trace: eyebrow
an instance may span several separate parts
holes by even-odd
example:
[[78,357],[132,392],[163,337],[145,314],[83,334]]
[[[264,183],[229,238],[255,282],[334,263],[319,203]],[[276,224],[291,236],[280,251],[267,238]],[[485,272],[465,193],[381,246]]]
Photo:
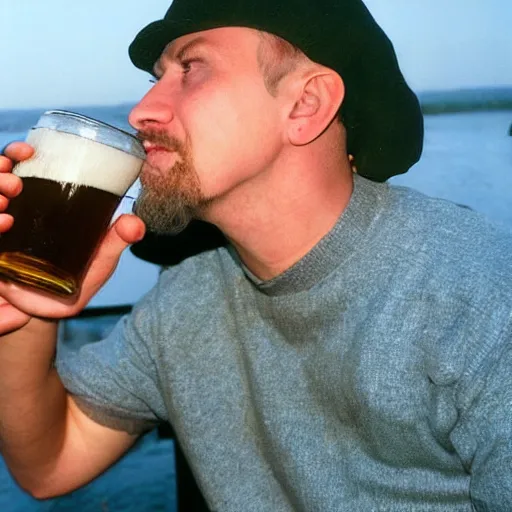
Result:
[[[209,43],[205,37],[201,36],[197,36],[197,37],[188,42],[181,47],[174,56],[171,56],[170,59],[179,61],[183,59],[188,52],[195,47],[205,45],[209,45]],[[160,65],[160,59],[158,59],[153,68],[153,75],[157,77],[161,74],[162,69]],[[163,51],[165,53],[167,49]]]

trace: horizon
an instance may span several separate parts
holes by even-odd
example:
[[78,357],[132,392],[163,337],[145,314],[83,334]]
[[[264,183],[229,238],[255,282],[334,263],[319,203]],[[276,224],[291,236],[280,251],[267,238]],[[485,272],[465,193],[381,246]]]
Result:
[[[506,100],[507,104],[512,101],[512,85],[507,85],[470,87],[447,89],[433,89],[418,91],[414,91],[422,104],[422,97],[429,95],[441,96],[444,94],[449,95],[453,95],[457,93],[480,92],[485,91],[489,93],[494,92],[510,93],[511,97],[507,96]],[[50,109],[87,108],[91,109],[98,108],[112,108],[130,106],[135,105],[138,100],[130,101],[129,100],[116,103],[88,103],[64,104],[58,107],[50,105],[43,105],[27,107],[7,108],[0,107],[0,112],[24,112],[37,111],[45,109]],[[512,107],[504,108],[507,110]],[[439,103],[443,102],[442,98]]]

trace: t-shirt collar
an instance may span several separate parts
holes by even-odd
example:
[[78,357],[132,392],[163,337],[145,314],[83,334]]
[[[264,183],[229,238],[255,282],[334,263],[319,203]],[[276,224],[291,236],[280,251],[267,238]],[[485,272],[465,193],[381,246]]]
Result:
[[334,226],[306,255],[280,275],[265,281],[258,278],[240,261],[233,248],[229,250],[239,263],[249,280],[263,293],[267,295],[281,295],[300,292],[310,289],[353,255],[367,236],[372,224],[377,218],[382,210],[384,199],[388,191],[388,185],[374,182],[354,174],[354,188],[349,203]]

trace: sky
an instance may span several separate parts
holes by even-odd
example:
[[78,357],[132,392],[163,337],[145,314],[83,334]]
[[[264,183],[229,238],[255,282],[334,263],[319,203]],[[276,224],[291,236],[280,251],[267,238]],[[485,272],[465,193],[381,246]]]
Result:
[[[90,0],[83,2],[68,0],[0,0],[0,108],[58,108],[68,106],[114,104],[137,101],[149,88],[148,75],[134,68],[128,58],[127,47],[139,29],[148,23],[163,16],[169,5],[169,0]],[[402,70],[411,87],[417,91],[466,88],[486,86],[512,86],[512,0],[365,0],[366,5],[394,43]]]

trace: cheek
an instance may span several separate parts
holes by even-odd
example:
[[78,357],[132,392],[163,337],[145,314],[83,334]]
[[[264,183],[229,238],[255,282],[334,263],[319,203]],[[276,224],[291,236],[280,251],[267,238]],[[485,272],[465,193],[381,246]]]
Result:
[[247,83],[234,88],[225,87],[211,94],[208,102],[190,102],[190,122],[187,128],[192,142],[194,159],[198,172],[210,174],[214,172],[218,177],[227,176],[229,172],[244,174],[252,172],[263,166],[277,148],[277,143],[281,141],[278,136],[277,111],[268,93]]

